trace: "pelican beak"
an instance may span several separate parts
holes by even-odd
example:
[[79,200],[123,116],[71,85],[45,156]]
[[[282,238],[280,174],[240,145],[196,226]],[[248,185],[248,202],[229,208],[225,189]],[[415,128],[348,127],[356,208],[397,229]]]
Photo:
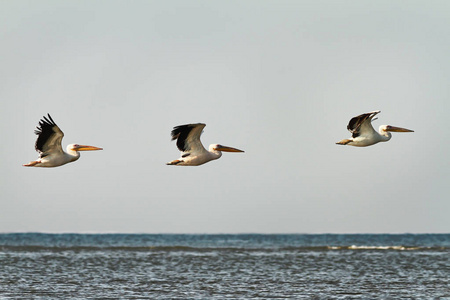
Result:
[[235,148],[219,145],[214,149],[216,150],[226,152],[245,152],[243,151]]
[[397,132],[413,132],[415,131],[399,127],[392,126],[388,125],[386,128],[386,131]]
[[73,150],[78,151],[90,151],[99,150],[103,150],[103,148],[95,147],[96,146],[82,145],[77,145],[73,147]]

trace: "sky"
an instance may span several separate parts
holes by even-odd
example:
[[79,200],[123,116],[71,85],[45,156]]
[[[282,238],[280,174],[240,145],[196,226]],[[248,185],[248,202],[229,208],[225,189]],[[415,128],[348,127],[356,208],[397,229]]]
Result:
[[[450,1],[297,1],[278,0],[214,1],[118,1],[0,0],[0,100],[1,143],[0,150],[0,232],[159,233],[449,233],[450,154]],[[34,130],[42,116],[49,113],[65,134],[62,145],[77,143],[103,147],[104,151],[82,152],[79,161],[56,168],[26,168],[21,165],[36,159]],[[169,135],[174,126],[199,122],[207,124],[201,139],[205,147],[217,143],[241,149],[246,153],[224,153],[220,159],[197,167],[166,166],[166,162],[179,158],[179,152]],[[374,127],[386,124],[413,129],[415,133],[394,133],[391,141],[364,148],[335,145],[337,141],[352,136],[345,127],[354,115],[381,109]]]

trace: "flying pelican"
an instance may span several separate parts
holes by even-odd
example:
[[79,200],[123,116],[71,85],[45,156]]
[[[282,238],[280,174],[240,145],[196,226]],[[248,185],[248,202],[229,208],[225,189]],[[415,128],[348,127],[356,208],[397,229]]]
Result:
[[75,144],[71,144],[66,147],[67,152],[63,151],[61,144],[64,134],[55,123],[48,113],[48,118],[44,116],[40,121],[38,126],[36,128],[35,133],[38,137],[35,144],[35,148],[39,155],[39,159],[23,165],[29,167],[57,167],[78,160],[80,156],[79,151],[102,150],[102,148],[91,146]]
[[378,118],[373,119],[377,114],[382,111],[376,111],[371,112],[362,114],[351,119],[347,127],[347,128],[352,134],[352,138],[342,140],[336,143],[342,145],[348,145],[360,147],[370,146],[379,142],[385,142],[391,139],[391,132],[415,132],[412,130],[396,127],[389,125],[380,125],[378,134],[370,123]]
[[200,140],[203,128],[207,125],[200,123],[196,124],[187,124],[174,127],[171,133],[172,141],[177,140],[176,144],[181,153],[181,157],[166,164],[169,165],[192,166],[201,165],[212,160],[219,159],[222,155],[221,151],[230,152],[245,152],[235,148],[223,146],[218,144],[213,144],[209,146],[209,152],[204,148]]

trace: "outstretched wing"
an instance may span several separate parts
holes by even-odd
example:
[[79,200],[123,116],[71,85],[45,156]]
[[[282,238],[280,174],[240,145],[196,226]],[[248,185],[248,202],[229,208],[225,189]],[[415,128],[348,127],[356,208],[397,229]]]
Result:
[[361,135],[365,135],[372,132],[376,132],[375,131],[371,123],[372,120],[374,116],[381,112],[382,111],[373,111],[373,112],[362,114],[351,119],[348,124],[347,129],[352,133],[352,137],[355,138]]
[[198,123],[196,124],[190,124],[182,125],[174,127],[171,133],[172,140],[176,140],[177,147],[180,151],[185,153],[200,152],[206,151],[201,142],[200,139],[203,129],[206,125],[202,123]]
[[64,133],[60,129],[55,123],[48,113],[48,118],[44,116],[40,121],[38,126],[36,128],[35,133],[38,137],[35,144],[35,150],[39,153],[41,158],[56,152],[63,153],[61,144]]

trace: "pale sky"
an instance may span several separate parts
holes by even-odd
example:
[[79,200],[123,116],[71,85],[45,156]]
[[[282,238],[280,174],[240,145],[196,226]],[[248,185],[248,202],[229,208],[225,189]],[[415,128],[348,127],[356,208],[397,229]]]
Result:
[[[40,1],[0,0],[0,21],[1,134],[0,161],[0,232],[252,233],[450,233],[450,159],[450,1],[267,1],[263,0],[247,1]],[[83,152],[79,161],[56,168],[26,168],[21,165],[36,159],[34,130],[41,117],[49,112],[65,134],[62,145],[77,143],[104,147],[103,151]],[[202,141],[206,147],[214,142],[242,149],[246,153],[225,153],[220,159],[198,167],[175,167],[164,164],[180,156],[175,143],[170,141],[170,132],[175,125],[206,122]],[[364,148],[335,145],[337,141],[351,136],[346,127],[351,117],[374,110],[382,110],[373,126],[386,124],[413,129],[415,133],[394,133],[391,141]]]

